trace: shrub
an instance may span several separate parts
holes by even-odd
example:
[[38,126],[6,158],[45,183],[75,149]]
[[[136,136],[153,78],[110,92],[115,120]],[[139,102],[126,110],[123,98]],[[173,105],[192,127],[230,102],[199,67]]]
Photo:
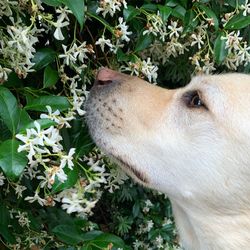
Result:
[[84,121],[85,112],[83,105],[97,69],[106,66],[141,77],[151,82],[172,88],[186,84],[192,75],[198,73],[215,73],[231,71],[249,72],[250,68],[250,25],[250,2],[240,0],[215,1],[203,0],[198,1],[177,0],[149,1],[103,0],[97,1],[71,0],[1,0],[0,5],[1,40],[0,45],[0,128],[0,187],[0,237],[2,246],[11,249],[178,249],[178,243],[169,200],[164,195],[144,189],[136,185],[95,147],[88,134]]

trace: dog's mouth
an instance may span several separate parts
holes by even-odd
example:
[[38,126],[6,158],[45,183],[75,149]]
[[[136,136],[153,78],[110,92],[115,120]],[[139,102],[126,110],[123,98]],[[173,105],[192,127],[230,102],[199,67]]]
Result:
[[131,163],[126,160],[122,157],[120,156],[116,156],[113,154],[109,154],[114,160],[114,161],[118,163],[119,166],[129,175],[136,178],[137,180],[138,181],[144,184],[149,184],[148,178],[147,178],[145,174],[138,170],[136,166],[135,166]]

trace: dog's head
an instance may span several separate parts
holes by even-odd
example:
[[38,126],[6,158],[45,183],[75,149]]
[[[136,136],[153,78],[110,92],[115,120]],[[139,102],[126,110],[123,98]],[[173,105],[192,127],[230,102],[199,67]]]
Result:
[[250,196],[250,80],[250,76],[239,74],[232,74],[208,76],[200,76],[193,78],[190,84],[183,88],[175,90],[168,90],[150,84],[138,78],[123,74],[104,68],[98,72],[95,84],[91,91],[86,107],[87,113],[87,121],[91,134],[98,146],[115,159],[127,173],[145,185],[168,194],[170,198],[189,202],[195,200],[209,202],[214,206],[220,200],[220,206],[223,202],[228,206],[235,204],[232,197],[243,201],[247,191]]

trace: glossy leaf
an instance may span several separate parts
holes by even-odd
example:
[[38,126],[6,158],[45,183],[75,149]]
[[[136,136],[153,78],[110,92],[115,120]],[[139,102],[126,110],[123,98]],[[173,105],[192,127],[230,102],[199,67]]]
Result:
[[147,34],[143,35],[143,31],[141,31],[141,32],[138,39],[135,47],[135,51],[138,52],[149,47],[153,42],[154,38],[152,34]]
[[16,133],[17,128],[19,121],[20,112],[20,108],[18,107],[16,98],[14,96],[7,88],[0,86],[0,116],[2,120],[6,125],[10,131],[14,134]]
[[214,53],[215,61],[217,64],[221,64],[224,60],[227,55],[227,51],[225,47],[226,45],[226,39],[222,39],[223,35],[224,35],[223,33],[219,33],[219,35],[217,37],[215,41],[214,48]]
[[84,0],[73,0],[75,1],[69,0],[58,0],[61,2],[65,4],[72,12],[76,18],[78,22],[80,24],[81,30],[83,27],[85,15],[85,7]]
[[47,110],[46,106],[48,105],[51,106],[52,110],[56,110],[57,109],[61,111],[68,110],[66,109],[70,108],[70,104],[67,98],[63,96],[56,96],[50,95],[52,96],[41,96],[37,98],[32,99],[28,99],[28,102],[24,109],[28,110],[41,111],[46,112]]
[[164,23],[165,22],[168,20],[168,19],[172,11],[172,8],[171,8],[167,6],[158,5],[159,12],[161,17]]
[[140,14],[140,11],[136,8],[132,6],[128,6],[128,7],[123,9],[123,15],[126,22],[128,22],[135,18],[136,16]]
[[55,234],[57,238],[66,243],[71,245],[75,245],[81,242],[82,240],[82,234],[81,230],[78,230],[78,228],[74,227],[71,225],[59,225],[55,227],[54,227],[52,231]]
[[250,15],[246,16],[243,16],[242,13],[239,13],[239,14],[233,17],[226,23],[225,28],[225,29],[234,30],[234,29],[236,30],[244,28],[248,26],[249,24],[250,26]]
[[58,7],[62,4],[60,1],[61,0],[42,0],[42,2],[49,6]]
[[53,49],[49,48],[43,48],[39,50],[38,50],[34,56],[32,62],[36,64],[32,67],[37,71],[45,67],[49,64],[53,62],[54,62],[55,59],[57,54],[56,53]]
[[45,88],[50,87],[55,85],[59,78],[58,71],[53,69],[49,64],[45,69],[44,71],[43,82],[43,87]]
[[7,177],[11,179],[12,180],[17,180],[18,178],[22,173],[24,169],[27,164],[27,160],[26,153],[24,152],[17,152],[18,146],[21,144],[15,139],[9,139],[11,140],[4,141],[0,146],[0,166]]

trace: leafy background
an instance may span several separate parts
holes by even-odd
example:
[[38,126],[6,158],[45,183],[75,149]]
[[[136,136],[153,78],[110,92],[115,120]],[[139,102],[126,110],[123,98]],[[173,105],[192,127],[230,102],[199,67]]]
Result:
[[[0,138],[0,248],[6,249],[178,249],[179,245],[169,200],[165,195],[147,190],[135,184],[128,178],[96,148],[88,134],[84,119],[84,102],[98,69],[103,66],[133,74],[168,88],[174,88],[185,85],[195,73],[218,73],[232,71],[249,73],[250,67],[249,43],[250,39],[250,6],[248,1],[214,1],[204,0],[196,1],[176,0],[149,1],[125,1],[44,0],[40,1],[30,0],[11,1],[3,0],[0,4],[1,45],[0,50],[0,125],[1,129]],[[40,150],[48,148],[49,153],[36,153],[31,160],[41,158],[34,171],[28,158],[30,148],[20,151],[20,146],[30,143],[19,138],[26,138],[28,133],[36,133],[40,135],[52,128],[59,132],[61,149],[60,153],[53,153],[49,144],[39,145]],[[59,174],[54,176],[53,183],[49,183],[52,176],[43,174],[59,166],[72,149],[74,149],[73,168],[69,167],[70,159],[63,170],[67,180],[62,181]],[[72,212],[65,204],[65,198],[70,199],[68,206],[79,205],[86,206],[84,212],[79,208]],[[41,119],[41,114],[49,114],[48,105],[54,113],[58,110],[60,114]],[[98,44],[100,37],[105,37],[104,50]],[[119,27],[119,17],[126,25],[127,31]],[[106,13],[105,10],[112,4],[119,7]],[[68,127],[64,120],[70,117]],[[121,38],[127,32],[128,39]],[[59,20],[61,14],[65,19]]]

